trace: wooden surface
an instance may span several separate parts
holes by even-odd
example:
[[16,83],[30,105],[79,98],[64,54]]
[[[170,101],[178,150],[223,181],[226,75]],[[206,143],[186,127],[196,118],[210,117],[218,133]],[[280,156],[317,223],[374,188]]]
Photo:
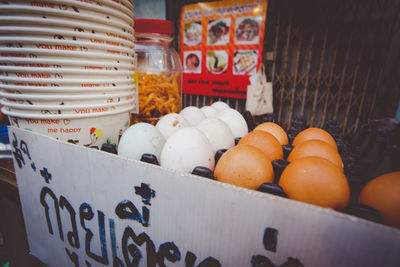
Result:
[[18,191],[13,163],[12,158],[7,158],[3,159],[0,159],[0,191],[3,195],[5,194],[7,198],[14,200],[18,200],[19,201]]
[[18,190],[13,163],[12,159],[0,159],[0,231],[2,232],[6,249],[7,256],[11,266],[22,266],[30,267],[43,266],[43,264],[29,254],[29,250],[23,217],[20,203]]

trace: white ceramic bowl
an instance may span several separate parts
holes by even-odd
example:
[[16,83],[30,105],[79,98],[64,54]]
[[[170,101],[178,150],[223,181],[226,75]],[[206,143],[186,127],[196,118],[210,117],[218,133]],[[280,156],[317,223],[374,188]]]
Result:
[[92,81],[102,80],[104,77],[117,80],[129,80],[134,74],[134,72],[129,70],[88,70],[52,68],[38,68],[22,67],[4,66],[0,66],[0,76],[4,77],[15,78],[23,78],[40,79],[44,80],[53,79],[57,81],[62,80],[90,79]]
[[73,19],[47,18],[40,18],[24,16],[10,15],[2,15],[0,18],[0,25],[7,26],[23,26],[25,27],[29,25],[31,26],[38,27],[54,28],[54,34],[57,34],[57,29],[65,30],[69,30],[81,32],[88,32],[86,33],[95,32],[101,33],[104,35],[126,40],[134,41],[134,36],[133,34],[122,29],[118,29],[103,24],[87,22],[80,22]]
[[[128,90],[117,91],[111,92],[101,92],[85,93],[79,92],[64,94],[66,93],[58,93],[50,94],[46,92],[40,92],[33,94],[11,91],[4,90],[0,92],[0,96],[11,101],[16,102],[20,101],[24,102],[25,100],[51,104],[52,102],[57,103],[60,101],[74,101],[79,103],[79,101],[87,103],[99,103],[104,101],[104,103],[115,102],[119,101],[124,100],[132,99],[136,93],[136,89],[137,88],[133,87]],[[114,101],[110,100],[114,99]]]
[[[121,1],[117,0],[110,1],[106,0],[97,0],[95,1],[102,4],[105,6],[107,6],[117,10],[119,10],[132,17],[133,19],[133,5],[127,5]],[[89,2],[93,2],[94,1],[89,0]]]
[[16,85],[24,85],[35,86],[48,87],[52,86],[54,87],[58,86],[59,87],[63,86],[74,87],[81,87],[86,88],[91,87],[95,87],[110,86],[111,84],[132,83],[132,84],[136,81],[132,78],[120,77],[116,77],[110,76],[105,79],[88,79],[88,75],[83,78],[56,79],[52,78],[32,78],[5,76],[0,76],[0,81],[8,84],[10,83]]
[[99,43],[78,41],[49,38],[33,37],[20,36],[6,35],[2,35],[0,38],[0,47],[11,47],[24,49],[25,48],[30,48],[52,50],[63,50],[68,49],[74,51],[89,52],[112,53],[110,54],[124,55],[127,53],[132,55],[134,52],[133,48]]
[[19,4],[11,3],[13,4],[0,4],[0,14],[5,14],[8,16],[15,16],[33,18],[44,20],[44,21],[54,19],[61,19],[66,21],[77,22],[84,24],[88,22],[95,24],[112,26],[114,28],[125,32],[125,31],[133,35],[134,31],[132,25],[132,23],[128,23],[113,16],[109,15],[105,15],[105,16],[101,13],[96,13],[92,14],[80,12],[76,12],[73,10],[64,10],[52,8],[41,6],[33,6],[19,2]]
[[87,117],[92,117],[110,115],[119,113],[124,112],[130,112],[135,109],[135,105],[134,104],[130,104],[123,107],[116,109],[110,109],[109,111],[105,112],[98,113],[96,112],[86,113],[88,114],[82,113],[76,114],[72,113],[68,114],[59,114],[58,111],[54,114],[46,113],[47,114],[39,113],[28,113],[22,110],[21,112],[18,110],[8,107],[3,106],[1,110],[5,115],[10,116],[12,116],[21,118],[34,119],[40,119],[49,117],[57,119],[66,119],[81,118],[82,116]]
[[134,1],[124,0],[119,0],[120,3],[126,7],[132,12],[134,11],[134,7],[132,2]]
[[1,84],[0,88],[7,92],[13,92],[27,94],[37,94],[35,95],[44,94],[53,94],[51,95],[60,94],[66,94],[70,95],[79,94],[77,95],[86,94],[98,94],[111,93],[117,91],[129,90],[137,92],[136,86],[131,83],[114,83],[110,84],[102,84],[102,86],[85,87],[77,86],[73,87],[63,86],[64,87],[56,86],[43,86],[44,84],[41,86],[25,85]]
[[[111,15],[117,18],[122,19],[127,22],[133,23],[133,13],[127,14],[122,11],[118,8],[101,4],[99,1],[92,1],[84,0],[86,1],[68,0],[50,0],[44,1],[42,0],[41,3],[59,4],[60,8],[66,9],[76,11],[75,7],[79,8],[79,12],[84,13],[88,11],[98,14],[102,13],[107,15]],[[19,0],[12,3],[15,4],[19,1],[26,2],[25,0]]]
[[116,61],[113,59],[89,59],[81,60],[83,59],[72,58],[62,59],[49,56],[49,57],[38,58],[32,57],[27,57],[21,54],[2,54],[0,60],[1,63],[6,66],[19,66],[38,67],[57,68],[64,69],[62,68],[79,69],[112,70],[126,69],[130,70],[134,69],[135,61],[126,63],[127,62]]
[[134,44],[133,40],[129,39],[124,36],[119,36],[114,33],[110,32],[106,32],[92,31],[86,32],[81,28],[77,27],[73,29],[62,27],[49,27],[43,26],[39,27],[34,25],[2,25],[0,28],[0,33],[3,35],[11,35],[25,37],[48,38],[63,40],[79,41],[95,43],[106,44],[117,46],[124,46],[130,48],[132,48]]
[[18,80],[14,81],[9,79],[7,81],[0,76],[1,88],[5,89],[9,89],[21,91],[23,90],[37,92],[75,92],[93,92],[97,91],[102,92],[112,89],[118,90],[117,87],[121,87],[130,86],[134,85],[134,80],[120,80],[122,81],[115,80],[105,81],[101,83],[94,82],[78,84],[69,84],[49,83],[30,81],[22,80]]
[[127,83],[114,83],[107,86],[89,87],[63,87],[55,86],[55,87],[20,85],[0,84],[0,93],[2,89],[3,93],[10,93],[38,95],[61,95],[65,96],[78,95],[89,95],[94,96],[99,94],[103,95],[106,94],[110,94],[121,91],[129,91],[136,92],[138,88],[134,84],[126,82]]
[[65,50],[47,49],[30,48],[0,47],[0,53],[6,57],[18,54],[18,57],[32,57],[34,58],[53,57],[60,59],[73,59],[73,58],[81,60],[86,58],[91,59],[110,59],[116,62],[132,63],[134,59],[134,53],[122,53],[114,54],[116,53],[94,52],[88,52],[78,51],[76,47],[70,46],[64,46]]
[[[39,5],[34,6],[37,7],[45,7],[57,10],[67,11],[90,15],[95,16],[104,20],[115,20],[121,22],[127,23],[131,26],[133,26],[133,19],[132,17],[117,9],[105,6],[98,3],[96,4],[87,2],[70,0],[50,0],[44,1],[42,0]],[[30,3],[29,1],[15,0],[10,4],[15,5],[29,5]]]
[[134,71],[130,70],[119,69],[103,70],[90,69],[64,68],[51,68],[31,67],[9,66],[0,65],[0,75],[10,77],[34,78],[51,79],[49,78],[59,79],[63,79],[90,78],[96,80],[105,77],[120,79],[129,79],[133,74],[134,76]]
[[130,94],[122,96],[104,98],[86,99],[81,100],[77,99],[37,99],[39,98],[31,99],[0,98],[0,104],[20,109],[34,110],[47,109],[57,109],[65,110],[75,108],[79,108],[87,106],[90,107],[97,107],[119,105],[127,104],[135,101],[136,97],[134,93],[130,92]]
[[102,77],[113,78],[116,80],[122,79],[129,80],[132,75],[131,72],[121,73],[115,72],[117,73],[110,73],[106,75],[92,74],[86,74],[83,70],[81,74],[72,73],[68,73],[64,74],[62,72],[54,73],[35,73],[23,72],[25,73],[20,72],[14,73],[16,72],[8,72],[0,71],[0,77],[15,78],[39,79],[45,81],[47,80],[52,83],[59,83],[65,80],[75,81],[78,80],[96,81],[102,78]]
[[20,128],[44,134],[62,141],[64,141],[91,148],[100,149],[104,143],[113,144],[117,145],[122,134],[129,127],[130,121],[130,115],[128,111],[111,114],[104,113],[103,117],[98,115],[94,117],[86,116],[82,116],[71,118],[66,118],[62,119],[51,115],[44,116],[35,119],[31,118],[23,118],[18,116],[9,115],[9,120],[11,125]]
[[135,107],[135,102],[133,98],[131,100],[101,104],[87,104],[65,105],[36,105],[18,104],[10,102],[3,100],[0,101],[3,106],[5,111],[21,114],[28,116],[33,116],[54,115],[61,116],[82,115],[99,114],[111,112],[115,112],[119,110],[133,110]]
[[35,74],[52,74],[52,77],[59,78],[59,74],[60,75],[65,78],[69,77],[85,76],[97,78],[99,77],[116,76],[129,76],[134,75],[133,67],[132,69],[112,68],[108,69],[84,68],[64,68],[56,66],[51,66],[51,68],[49,64],[34,65],[30,64],[22,64],[10,65],[4,62],[0,67],[0,72],[19,74],[17,77],[25,77],[25,75],[21,75],[24,73],[29,76],[33,75],[36,76]]

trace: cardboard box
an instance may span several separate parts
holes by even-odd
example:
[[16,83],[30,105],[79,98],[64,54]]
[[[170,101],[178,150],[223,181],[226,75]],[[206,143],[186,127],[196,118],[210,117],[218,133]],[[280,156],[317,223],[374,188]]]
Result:
[[[34,133],[11,127],[9,132],[21,201],[31,254],[50,266],[270,266],[280,266],[287,262],[296,263],[300,266],[400,266],[400,231],[330,210],[255,191],[244,189],[188,174],[180,174],[149,164],[122,158],[115,155],[62,142]],[[275,265],[262,265],[269,261]]]

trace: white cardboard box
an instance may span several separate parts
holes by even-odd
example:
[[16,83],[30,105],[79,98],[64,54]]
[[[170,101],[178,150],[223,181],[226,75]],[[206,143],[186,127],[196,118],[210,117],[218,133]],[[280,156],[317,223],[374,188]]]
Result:
[[17,179],[30,250],[33,255],[50,266],[240,266],[274,266],[260,264],[267,260],[280,267],[290,259],[304,266],[400,266],[400,231],[330,210],[250,190],[244,189],[188,174],[184,175],[142,162],[122,158],[115,155],[62,142],[41,135],[10,127],[9,134],[13,152]]

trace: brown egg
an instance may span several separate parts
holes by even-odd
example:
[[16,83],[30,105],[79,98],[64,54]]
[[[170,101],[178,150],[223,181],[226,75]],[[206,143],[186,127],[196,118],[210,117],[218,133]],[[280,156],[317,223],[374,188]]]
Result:
[[279,184],[283,189],[290,199],[296,200],[320,206],[335,209],[342,209],[348,205],[350,200],[350,189],[346,178],[342,171],[327,159],[311,156],[313,157],[306,157],[295,160],[288,165],[284,170],[279,180]]
[[366,205],[370,206],[374,208],[379,212],[386,224],[395,227],[400,228],[400,171],[385,174],[373,179],[364,187],[360,193],[359,198],[359,202]]
[[283,150],[281,145],[277,139],[271,134],[267,132],[263,131],[252,131],[246,135],[240,140],[238,144],[245,144],[253,146],[259,149],[263,152],[269,157],[271,161],[278,159],[283,159]]
[[216,180],[242,187],[250,189],[258,189],[262,183],[271,183],[273,180],[273,168],[270,160],[261,150],[249,145],[238,145],[232,148],[231,148],[222,155],[217,164],[214,171],[214,176]]
[[287,161],[291,162],[297,159],[309,156],[315,156],[324,158],[330,161],[338,167],[343,172],[343,165],[342,160],[338,152],[332,146],[325,142],[320,140],[308,140],[294,147],[293,151],[289,155]]
[[320,128],[309,128],[302,131],[297,135],[293,141],[292,146],[296,146],[300,144],[305,141],[312,140],[320,140],[325,142],[331,145],[337,150],[337,145],[333,137],[326,131]]
[[271,122],[264,122],[256,127],[254,130],[254,131],[258,130],[261,131],[265,131],[271,134],[279,141],[281,145],[285,145],[288,144],[288,137],[286,133],[283,129],[282,127],[275,123]]

